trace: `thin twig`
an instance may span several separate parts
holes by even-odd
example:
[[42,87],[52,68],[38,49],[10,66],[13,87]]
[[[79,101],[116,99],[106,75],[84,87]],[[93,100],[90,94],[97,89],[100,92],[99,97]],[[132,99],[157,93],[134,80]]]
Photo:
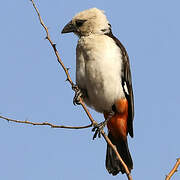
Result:
[[[32,3],[34,8],[36,11],[39,18],[40,24],[42,25],[46,32],[46,38],[50,43],[53,48],[54,51],[58,61],[62,67],[66,74],[67,78],[67,80],[71,85],[73,90],[75,91],[78,89],[76,87],[76,90],[73,88],[74,86],[74,84],[71,79],[67,68],[64,65],[62,61],[56,48],[56,44],[54,44],[50,38],[49,31],[48,33],[48,29],[45,25],[40,15],[39,11],[36,6],[34,2],[34,0],[31,0]],[[118,152],[114,146],[111,142],[109,138],[108,138],[103,130],[102,129],[101,134],[102,134],[106,141],[112,148],[116,154],[118,158],[122,164],[126,172],[127,178],[130,180],[132,180],[132,177],[126,165],[123,161]],[[80,103],[90,120],[93,126],[97,125],[97,123],[92,117],[84,103],[82,99],[80,99]]]
[[69,81],[69,82],[73,88],[74,84],[71,78],[70,77],[69,73],[68,72],[68,68],[66,68],[61,59],[58,50],[57,52],[56,44],[52,42],[52,41],[50,37],[48,29],[44,23],[40,15],[39,11],[36,6],[34,2],[34,0],[30,0],[32,3],[35,10],[37,14],[41,25],[42,25],[46,32],[46,38],[50,43],[53,48],[54,51],[58,61],[62,67],[65,72],[67,77],[67,81]]
[[175,172],[177,172],[177,168],[179,167],[180,163],[180,158],[178,158],[176,163],[173,168],[166,177],[165,180],[170,180],[170,179]]
[[87,128],[92,127],[92,124],[84,126],[76,126],[78,127],[74,126],[71,126],[57,125],[52,124],[48,122],[43,122],[41,123],[28,121],[26,120],[24,121],[12,119],[2,116],[0,116],[0,118],[5,120],[9,122],[12,122],[24,124],[28,124],[36,126],[42,126],[42,125],[46,126],[50,126],[52,128],[57,128],[72,129],[83,129]]

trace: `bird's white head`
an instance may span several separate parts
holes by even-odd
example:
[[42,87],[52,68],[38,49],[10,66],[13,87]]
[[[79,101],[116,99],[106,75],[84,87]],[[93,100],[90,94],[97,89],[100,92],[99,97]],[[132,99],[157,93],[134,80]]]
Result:
[[72,32],[79,36],[79,37],[84,36],[88,36],[92,34],[102,34],[109,33],[111,28],[111,26],[108,21],[103,11],[96,8],[90,8],[92,9],[85,10],[75,15],[71,21],[63,28],[62,33],[67,33]]

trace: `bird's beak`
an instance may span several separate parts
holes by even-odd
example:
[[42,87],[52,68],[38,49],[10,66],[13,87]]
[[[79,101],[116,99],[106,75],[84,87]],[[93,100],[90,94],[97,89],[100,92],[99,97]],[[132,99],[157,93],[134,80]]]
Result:
[[75,26],[73,24],[71,20],[63,29],[61,32],[61,33],[65,33],[76,32],[77,30]]

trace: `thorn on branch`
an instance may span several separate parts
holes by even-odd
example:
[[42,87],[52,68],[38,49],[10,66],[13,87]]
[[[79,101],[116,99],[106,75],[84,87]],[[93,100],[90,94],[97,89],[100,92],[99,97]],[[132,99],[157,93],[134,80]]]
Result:
[[54,44],[52,45],[55,50],[56,50],[56,44]]
[[69,79],[68,78],[64,81],[69,82]]

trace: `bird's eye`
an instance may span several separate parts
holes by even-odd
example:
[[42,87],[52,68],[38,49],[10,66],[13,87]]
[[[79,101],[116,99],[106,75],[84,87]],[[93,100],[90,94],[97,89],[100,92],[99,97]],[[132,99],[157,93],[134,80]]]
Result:
[[76,20],[76,25],[77,27],[81,27],[86,20]]

